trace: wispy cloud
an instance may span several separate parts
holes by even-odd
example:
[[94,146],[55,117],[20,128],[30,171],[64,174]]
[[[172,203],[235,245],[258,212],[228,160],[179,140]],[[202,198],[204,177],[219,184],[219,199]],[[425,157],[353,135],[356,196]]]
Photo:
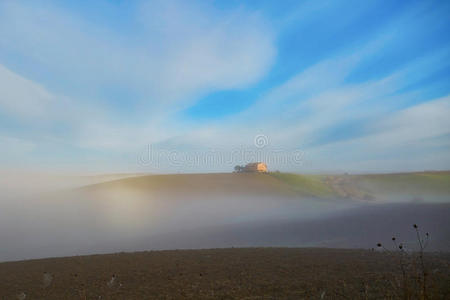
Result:
[[[0,125],[1,141],[9,145],[3,153],[3,160],[11,159],[11,148],[25,149],[30,164],[45,158],[51,166],[53,157],[59,157],[56,163],[90,164],[126,166],[128,170],[142,168],[135,163],[140,150],[148,144],[177,151],[191,151],[195,149],[231,149],[243,146],[252,148],[254,135],[265,134],[270,140],[270,146],[282,149],[300,149],[306,152],[305,165],[291,170],[357,170],[364,171],[393,169],[448,168],[450,163],[447,157],[450,135],[447,118],[450,101],[448,97],[449,41],[436,34],[448,25],[440,13],[425,5],[414,5],[385,22],[374,23],[367,36],[359,32],[351,42],[318,58],[311,52],[298,67],[285,65],[299,60],[298,54],[324,31],[309,26],[326,17],[331,21],[324,28],[335,26],[335,32],[344,31],[343,40],[347,40],[349,26],[357,26],[361,15],[369,12],[361,8],[350,18],[342,20],[334,16],[340,5],[304,3],[275,22],[268,19],[272,12],[266,10],[232,5],[220,9],[210,4],[175,1],[137,2],[120,21],[125,26],[119,30],[102,19],[88,18],[65,7],[54,3],[3,1],[0,5],[0,115],[3,119]],[[249,107],[226,117],[199,122],[180,117],[184,110],[213,91],[254,89],[256,96]],[[429,39],[430,48],[407,51],[407,59],[397,59],[396,52],[400,41],[417,45],[420,41],[409,33],[416,30],[420,39]],[[291,26],[304,32],[301,36],[283,35]],[[216,165],[213,170],[226,170],[230,166]],[[372,9],[380,9],[374,2]]]
[[[68,92],[80,95],[98,96],[102,94],[102,89],[122,87],[138,94],[141,101],[155,105],[162,103],[171,104],[175,101],[188,101],[194,96],[207,91],[218,89],[243,87],[256,81],[267,72],[274,59],[275,51],[273,34],[263,21],[261,16],[241,10],[230,13],[223,13],[211,7],[184,4],[180,2],[155,1],[150,4],[142,4],[136,10],[136,24],[130,29],[136,31],[131,34],[112,31],[101,24],[94,24],[80,18],[63,9],[46,5],[42,7],[37,3],[20,3],[13,1],[6,1],[1,3],[0,16],[0,44],[3,49],[21,58],[26,58],[43,71],[39,73],[32,72],[32,79],[44,80],[49,88],[60,90],[64,86]],[[55,82],[46,78],[45,74],[60,77]],[[127,99],[128,103],[135,99]]]
[[2,93],[0,97],[0,105],[3,111],[10,115],[17,117],[43,117],[48,109],[53,105],[56,99],[46,90],[41,86],[14,73],[0,64],[0,81],[2,84]]

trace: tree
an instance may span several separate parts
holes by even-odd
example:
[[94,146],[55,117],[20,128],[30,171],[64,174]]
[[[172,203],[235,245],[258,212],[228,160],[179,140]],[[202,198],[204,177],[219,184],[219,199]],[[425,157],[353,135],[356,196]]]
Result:
[[237,165],[234,167],[235,172],[242,172],[244,168],[243,166]]

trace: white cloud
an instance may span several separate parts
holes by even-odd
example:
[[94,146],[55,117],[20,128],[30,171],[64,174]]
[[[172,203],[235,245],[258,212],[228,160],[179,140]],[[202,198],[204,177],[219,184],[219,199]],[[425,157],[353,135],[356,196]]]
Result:
[[[379,169],[391,164],[403,168],[425,165],[450,167],[449,159],[442,152],[431,154],[430,149],[449,147],[449,97],[417,105],[397,112],[397,101],[407,102],[422,93],[394,93],[432,74],[448,61],[447,49],[412,62],[404,68],[377,80],[349,84],[345,80],[359,65],[395,38],[395,34],[383,35],[371,42],[345,54],[326,59],[304,70],[269,91],[245,112],[203,125],[180,120],[175,113],[204,94],[214,90],[243,88],[260,80],[269,70],[276,54],[274,33],[261,15],[244,10],[220,12],[211,7],[185,2],[162,1],[143,4],[136,12],[138,19],[127,31],[118,32],[104,24],[87,21],[68,12],[48,5],[37,7],[32,3],[5,1],[0,3],[0,47],[20,58],[24,57],[42,73],[27,72],[22,68],[20,74],[10,65],[6,67],[0,64],[0,107],[3,113],[24,122],[34,129],[15,137],[0,137],[0,142],[9,144],[8,156],[17,147],[19,153],[27,153],[43,144],[58,144],[93,152],[137,155],[146,144],[165,146],[181,151],[197,148],[226,150],[241,146],[252,147],[254,135],[265,134],[274,148],[292,149],[299,147],[309,153],[310,169]],[[141,111],[125,115],[88,93],[93,90],[117,87],[136,92],[137,96],[124,102],[145,99]],[[364,131],[359,135],[342,140],[313,144],[321,134],[346,122],[366,118]],[[422,162],[416,161],[418,153],[422,153]]]
[[89,22],[58,8],[11,1],[5,1],[0,4],[0,47],[31,59],[44,71],[63,78],[69,86],[89,91],[98,87],[119,86],[139,92],[141,97],[149,103],[172,103],[176,101],[186,102],[199,93],[219,89],[240,88],[255,82],[267,72],[275,57],[274,34],[268,27],[261,16],[245,11],[223,13],[208,7],[199,7],[193,3],[187,4],[183,2],[163,1],[140,6],[137,12],[139,19],[129,31],[119,33],[103,24]]
[[56,98],[41,86],[14,73],[9,70],[0,64],[0,106],[3,112],[14,116],[27,117],[42,117],[47,109],[56,102]]
[[264,22],[261,16],[241,10],[222,14],[210,7],[198,7],[193,3],[166,1],[159,1],[148,5],[144,5],[141,17],[142,23],[151,29],[149,36],[150,40],[154,39],[153,35],[162,36],[162,61],[158,66],[159,70],[150,75],[162,95],[170,95],[168,99],[179,99],[191,95],[196,91],[237,88],[243,87],[256,81],[267,72],[273,61],[275,55],[274,34]]
[[0,111],[20,123],[28,129],[18,133],[17,137],[5,137],[0,139],[3,148],[2,155],[12,157],[14,147],[18,148],[17,154],[23,153],[22,149],[31,149],[28,145],[33,145],[33,149],[44,145],[67,146],[90,150],[110,151],[114,153],[121,153],[135,151],[147,143],[157,143],[170,137],[180,132],[177,124],[170,119],[170,113],[161,113],[143,122],[132,124],[121,119],[108,112],[106,108],[94,103],[81,102],[69,97],[52,93],[43,86],[19,75],[9,70],[0,63]]
[[389,171],[435,169],[447,169],[450,165],[450,159],[445,149],[449,149],[450,143],[450,122],[448,118],[450,114],[450,97],[449,96],[410,107],[387,115],[370,122],[371,130],[362,136],[334,142],[307,149],[310,155],[310,164],[309,168],[317,170],[331,170],[331,167],[345,171]]
[[[215,90],[241,88],[253,83],[265,75],[275,58],[274,35],[261,16],[244,10],[220,12],[213,8],[191,3],[162,1],[138,6],[136,13],[138,20],[128,32],[116,32],[104,24],[90,22],[55,6],[5,1],[0,3],[0,47],[20,57],[25,57],[41,71],[38,75],[30,71],[27,79],[0,64],[1,93],[0,104],[6,114],[27,122],[30,126],[46,124],[45,128],[38,127],[31,133],[23,134],[34,140],[48,139],[55,142],[87,149],[108,150],[118,152],[134,150],[146,143],[157,143],[186,133],[190,127],[173,119],[173,114],[190,103],[194,97]],[[124,103],[144,99],[140,116],[143,120],[139,122],[128,122],[109,106],[99,103],[90,91],[97,89],[106,89],[117,86],[136,92],[138,96],[133,99],[123,98]],[[54,131],[59,132],[55,137]]]
[[31,142],[17,138],[8,136],[0,136],[0,146],[1,144],[0,151],[0,156],[4,158],[5,156],[9,157],[14,156],[18,156],[23,155],[30,152],[35,149],[35,145]]
[[[192,131],[188,140],[195,140],[195,144],[208,145],[228,145],[229,149],[242,145],[251,147],[255,134],[264,134],[268,136],[272,146],[283,149],[300,148],[308,153],[306,161],[310,163],[295,170],[349,170],[354,171],[399,170],[410,170],[428,168],[444,169],[450,167],[450,161],[443,152],[450,145],[449,98],[433,99],[426,99],[426,89],[401,92],[408,85],[422,80],[441,67],[433,63],[446,56],[445,51],[437,52],[421,58],[382,78],[374,80],[351,84],[346,82],[346,75],[351,73],[366,56],[376,50],[376,46],[369,51],[358,52],[330,61],[321,62],[298,74],[270,91],[246,111],[221,121],[208,124],[209,135],[205,135],[198,131]],[[324,136],[330,140],[316,141],[329,131],[332,132],[349,122],[359,128],[355,128],[357,134],[335,139],[331,136]],[[402,110],[398,109],[413,101],[421,103]]]
[[385,147],[386,146],[391,147],[404,145],[406,146],[420,144],[425,142],[429,139],[443,137],[443,142],[447,142],[450,135],[450,96],[441,98],[408,108],[387,117],[374,126],[380,133],[367,137],[366,144],[369,145]]

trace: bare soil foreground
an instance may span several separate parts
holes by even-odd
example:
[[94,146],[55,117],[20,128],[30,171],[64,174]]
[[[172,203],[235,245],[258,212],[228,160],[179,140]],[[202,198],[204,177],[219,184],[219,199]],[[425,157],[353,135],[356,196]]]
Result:
[[[56,258],[0,263],[0,299],[213,299],[356,299],[401,298],[404,291],[422,290],[422,286],[416,282],[413,276],[417,266],[405,264],[409,280],[403,289],[399,256],[370,250],[356,250],[313,248],[231,248],[226,249],[157,251]],[[430,299],[450,299],[450,254],[427,253],[425,257],[427,272],[426,293]]]

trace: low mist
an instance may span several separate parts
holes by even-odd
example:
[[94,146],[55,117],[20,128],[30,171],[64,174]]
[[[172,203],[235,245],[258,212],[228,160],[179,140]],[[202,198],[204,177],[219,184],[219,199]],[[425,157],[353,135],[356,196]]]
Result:
[[52,188],[51,182],[41,183],[54,178],[40,177],[40,185],[47,189],[37,189],[32,185],[22,184],[21,189],[3,188],[0,204],[0,261],[59,256],[66,256],[99,253],[161,249],[266,246],[371,248],[378,242],[395,235],[407,242],[413,241],[411,224],[417,223],[432,234],[431,249],[450,250],[449,237],[450,222],[447,217],[450,213],[450,204],[416,203],[391,203],[350,199],[323,199],[311,197],[300,197],[287,194],[258,193],[257,191],[239,192],[216,190],[211,187],[209,192],[194,190],[187,192],[181,188],[160,188],[144,189],[118,181],[102,185],[79,186],[103,181],[98,177],[91,177],[75,180],[71,177],[61,177]]

